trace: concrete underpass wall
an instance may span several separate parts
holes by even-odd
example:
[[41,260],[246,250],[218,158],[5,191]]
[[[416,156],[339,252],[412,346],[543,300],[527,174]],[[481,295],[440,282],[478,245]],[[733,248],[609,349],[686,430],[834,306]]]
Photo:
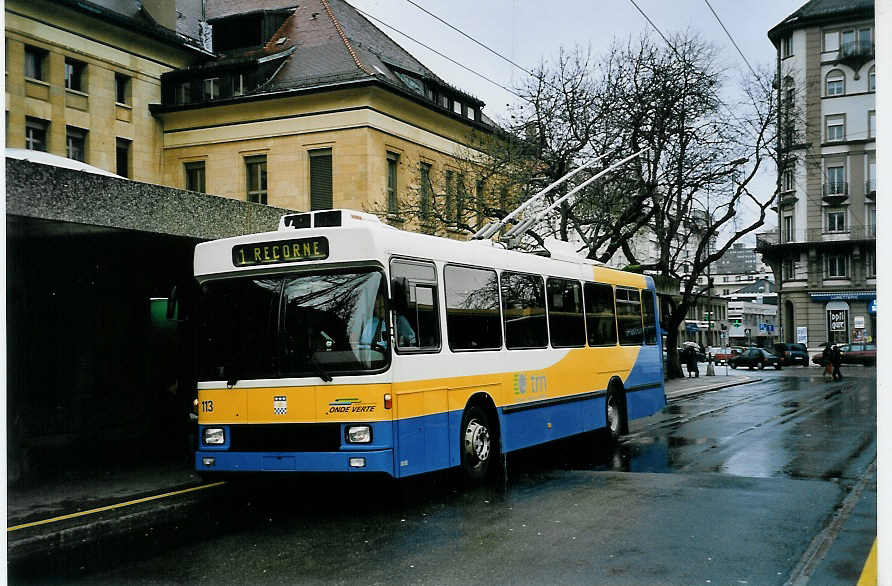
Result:
[[[191,322],[167,321],[162,309],[173,285],[185,291],[190,287],[194,245],[203,240],[274,229],[285,210],[27,162],[7,159],[7,422],[9,481],[37,483],[52,476],[89,468],[108,469],[132,461],[186,458],[189,408],[193,395]],[[189,304],[186,296],[183,315],[188,314]]]

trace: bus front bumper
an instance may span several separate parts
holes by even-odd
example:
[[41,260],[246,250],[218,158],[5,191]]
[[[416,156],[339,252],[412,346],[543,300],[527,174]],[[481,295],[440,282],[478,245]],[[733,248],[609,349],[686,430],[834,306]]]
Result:
[[211,450],[200,450],[195,453],[195,471],[207,473],[224,472],[381,472],[394,476],[393,449],[366,451],[310,452],[235,452]]

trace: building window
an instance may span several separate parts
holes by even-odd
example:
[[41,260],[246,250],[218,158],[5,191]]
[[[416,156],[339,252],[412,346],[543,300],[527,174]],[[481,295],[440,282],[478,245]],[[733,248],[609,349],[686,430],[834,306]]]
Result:
[[182,105],[187,104],[191,102],[191,84],[189,81],[180,83],[175,86],[175,103],[178,105]]
[[36,118],[26,117],[25,134],[25,148],[30,150],[41,151],[47,151],[47,135],[49,124],[47,121],[41,120]]
[[85,161],[86,141],[86,131],[69,125],[66,129],[66,156],[71,159],[83,162]]
[[876,237],[876,208],[875,204],[866,204],[865,207],[866,218],[867,236],[870,237]]
[[185,180],[185,189],[196,192],[202,193],[206,193],[205,174],[205,161],[192,162],[184,163]]
[[130,168],[131,140],[120,138],[116,138],[116,173],[120,176],[130,178]]
[[311,210],[318,210],[333,209],[332,148],[327,148],[309,151],[310,193]]
[[265,155],[257,155],[253,156],[245,157],[246,179],[246,199],[250,202],[263,204],[267,204],[267,159]]
[[876,277],[877,273],[876,259],[876,255],[875,251],[867,251],[867,260],[866,264],[867,270],[867,277],[871,278]]
[[726,283],[729,282],[730,282],[730,277],[726,276],[722,277],[722,282]]
[[843,73],[839,70],[833,70],[826,75],[826,88],[825,95],[830,96],[843,95],[845,92],[845,78]]
[[845,278],[848,274],[848,257],[844,254],[829,254],[826,258],[826,278]]
[[790,280],[794,278],[795,262],[793,258],[789,258],[784,260],[782,267],[782,275],[784,280]]
[[829,195],[837,195],[847,193],[843,166],[827,167],[827,178],[826,193]]
[[841,32],[841,37],[840,48],[842,55],[848,55],[853,54],[853,51],[855,43],[855,30],[849,30]]
[[827,219],[827,232],[846,232],[846,211],[835,211],[826,213]]
[[868,74],[868,87],[869,91],[875,91],[876,88],[875,83],[875,66],[872,66]]
[[793,219],[793,215],[787,215],[783,217],[783,228],[784,242],[794,242]]
[[44,80],[45,72],[45,62],[47,54],[45,50],[30,46],[25,46],[25,77],[38,80]]
[[65,58],[65,88],[81,92],[86,92],[86,64],[77,60]]
[[837,141],[841,141],[845,139],[845,120],[843,116],[834,115],[836,116],[826,116],[826,142]]
[[868,138],[876,138],[876,114],[873,110],[868,112]]
[[868,176],[865,190],[866,194],[874,194],[876,191],[876,160],[868,160]]
[[220,98],[220,78],[218,77],[205,79],[203,81],[203,101],[212,101]]
[[398,198],[397,175],[397,171],[399,159],[399,155],[394,153],[388,152],[386,156],[387,170],[387,207],[388,213],[394,215],[398,214]]
[[723,289],[723,294],[724,296],[728,296],[730,294],[730,290],[728,289]]
[[785,169],[783,174],[782,183],[782,189],[786,192],[793,191],[795,186],[795,169]]
[[235,73],[231,78],[232,87],[231,88],[231,96],[242,96],[245,92],[245,77],[243,73]]
[[462,104],[461,102],[457,100],[453,100],[453,112],[460,115],[462,112]]
[[792,40],[792,35],[787,35],[782,38],[782,57],[784,58],[789,57],[793,55]]
[[422,220],[429,220],[431,213],[432,187],[430,178],[431,164],[423,162],[419,164],[420,185],[419,192],[419,206]]
[[445,211],[447,224],[453,221],[455,213],[455,172],[451,170],[446,170],[444,174],[445,190]]
[[830,32],[825,32],[823,36],[824,46],[824,52],[837,51],[839,48],[839,35],[838,31],[834,31]]
[[131,86],[131,78],[123,74],[115,73],[115,98],[117,103],[126,105],[130,104]]

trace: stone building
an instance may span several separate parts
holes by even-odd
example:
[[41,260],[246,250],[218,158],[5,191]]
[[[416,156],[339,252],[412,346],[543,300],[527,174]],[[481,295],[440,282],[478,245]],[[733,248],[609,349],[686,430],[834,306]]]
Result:
[[778,231],[757,235],[757,249],[775,272],[779,298],[779,319],[784,342],[804,342],[813,347],[823,342],[843,342],[876,337],[876,126],[874,46],[875,32],[873,0],[811,0],[767,33],[777,50],[777,90],[781,107],[779,111],[781,164],[778,179]]
[[[6,154],[8,482],[35,479],[86,463],[109,465],[142,453],[149,459],[185,452],[188,414],[193,396],[191,323],[178,319],[190,311],[194,284],[191,272],[195,244],[211,239],[276,229],[280,214],[322,207],[387,207],[389,221],[401,225],[399,202],[417,195],[449,194],[458,199],[474,179],[465,169],[474,136],[492,129],[480,102],[437,77],[341,0],[311,0],[296,7],[293,2],[227,2],[223,0],[11,0],[5,4],[7,146],[29,151]],[[168,320],[165,307],[175,285],[181,313]],[[90,165],[71,170],[70,158]]]

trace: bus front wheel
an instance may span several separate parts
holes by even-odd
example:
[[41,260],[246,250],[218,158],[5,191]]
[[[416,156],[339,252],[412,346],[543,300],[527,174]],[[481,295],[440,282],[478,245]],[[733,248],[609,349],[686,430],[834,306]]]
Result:
[[462,418],[461,431],[461,466],[466,477],[473,481],[479,481],[485,478],[489,471],[491,463],[496,456],[497,446],[489,418],[484,410],[475,405],[470,405],[466,409]]

